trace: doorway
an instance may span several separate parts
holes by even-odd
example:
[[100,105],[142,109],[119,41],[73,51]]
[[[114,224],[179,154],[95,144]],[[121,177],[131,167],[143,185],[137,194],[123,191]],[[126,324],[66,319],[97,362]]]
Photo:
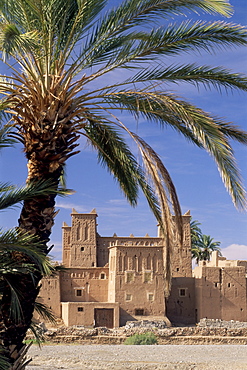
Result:
[[95,308],[94,311],[95,328],[96,327],[102,327],[113,328],[114,310],[113,308]]

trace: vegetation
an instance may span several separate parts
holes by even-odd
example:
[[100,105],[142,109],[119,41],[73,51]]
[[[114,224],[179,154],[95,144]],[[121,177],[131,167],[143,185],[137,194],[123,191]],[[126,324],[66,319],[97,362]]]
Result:
[[[0,83],[0,93],[5,96],[1,106],[11,115],[12,136],[22,143],[28,164],[27,184],[32,184],[44,180],[49,180],[58,187],[67,159],[78,153],[79,137],[84,136],[98,154],[99,163],[107,167],[117,181],[130,204],[136,206],[140,188],[160,225],[166,239],[165,271],[166,291],[169,292],[170,272],[170,258],[175,232],[182,238],[182,225],[180,207],[174,186],[168,172],[159,157],[146,141],[135,132],[132,123],[123,123],[119,110],[144,119],[152,125],[158,124],[163,128],[169,125],[199,147],[210,153],[215,160],[224,183],[238,209],[246,208],[245,194],[230,143],[230,138],[246,145],[247,134],[230,123],[208,113],[177,96],[166,91],[166,83],[188,82],[195,85],[202,84],[210,88],[247,90],[247,77],[220,67],[201,66],[194,64],[166,64],[170,56],[178,56],[180,61],[182,52],[204,51],[213,52],[218,49],[247,44],[247,30],[242,26],[220,21],[207,22],[186,20],[179,23],[170,23],[176,15],[182,15],[188,12],[203,12],[229,17],[233,10],[227,0],[124,0],[112,10],[102,12],[107,4],[107,0],[2,0],[0,4],[0,48],[2,59],[8,66],[11,76],[2,76]],[[42,242],[41,251],[47,254],[49,250],[48,243],[55,216],[54,210],[56,194],[46,195],[24,199],[18,226],[25,232],[30,232],[39,237]],[[17,325],[3,314],[1,318],[6,330],[3,334],[5,346],[20,349],[25,333],[31,322],[33,308],[42,274],[37,274],[33,282],[32,275],[26,275],[22,290],[24,321]],[[126,134],[136,145],[141,155],[142,161],[137,160],[125,139]],[[7,286],[3,296],[2,314],[9,307]],[[117,70],[119,82],[114,83],[112,76]],[[176,231],[172,219],[172,212],[175,216]]]
[[[23,286],[26,282],[26,278],[33,281],[31,288],[38,292],[39,288],[34,283],[37,276],[50,275],[54,270],[50,260],[42,250],[42,243],[37,236],[23,231],[19,228],[15,228],[6,231],[0,230],[0,318],[4,322],[3,317],[14,324],[8,329],[13,331],[16,325],[21,325],[25,320],[23,309],[24,302],[22,294]],[[5,210],[24,200],[39,196],[54,194],[60,192],[48,181],[40,181],[35,184],[31,183],[23,187],[17,188],[8,184],[4,184],[0,183],[0,211]],[[15,365],[14,369],[18,370],[22,368],[30,362],[26,357],[28,346],[22,346],[21,351],[15,354]],[[10,353],[3,340],[0,352],[0,370],[10,369]],[[13,140],[8,138],[8,128],[0,127],[0,149],[13,144]],[[47,318],[52,318],[51,312],[43,305],[30,302],[30,310],[37,308],[40,314]],[[0,332],[4,332],[5,328],[1,324]],[[30,322],[30,327],[35,332],[34,326]],[[8,291],[7,301],[9,305],[6,304],[6,291]],[[62,194],[66,191],[61,191]]]
[[157,338],[154,333],[150,332],[146,332],[148,333],[138,334],[134,334],[134,335],[127,338],[126,339],[124,342],[125,345],[152,345],[157,344]]
[[204,235],[199,227],[200,223],[196,220],[191,220],[190,227],[191,225],[191,247],[192,259],[195,259],[197,264],[202,260],[205,261],[210,261],[211,255],[213,251],[218,251],[219,256],[222,256],[221,251],[219,247],[221,243],[217,241],[216,241],[208,235]]

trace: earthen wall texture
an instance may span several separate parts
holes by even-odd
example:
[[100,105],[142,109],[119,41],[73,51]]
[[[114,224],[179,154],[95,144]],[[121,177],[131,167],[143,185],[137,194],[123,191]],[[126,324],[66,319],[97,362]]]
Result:
[[201,274],[201,278],[195,278],[195,304],[197,312],[197,319],[199,320],[203,318],[229,320],[247,321],[246,308],[247,304],[246,295],[247,290],[246,281],[246,271],[244,266],[230,267],[226,267],[222,268],[218,267],[212,267],[202,266]]
[[[105,304],[112,304],[114,312],[114,325],[124,325],[127,321],[138,320],[149,317],[164,318],[165,314],[173,323],[193,324],[202,318],[247,321],[246,307],[247,303],[247,294],[246,279],[247,261],[226,261],[214,255],[210,263],[197,267],[196,278],[192,278],[190,228],[190,214],[183,215],[183,227],[184,233],[181,247],[177,238],[174,252],[172,256],[172,285],[170,297],[165,302],[164,291],[164,270],[163,257],[165,249],[164,239],[157,237],[136,237],[132,235],[128,237],[102,237],[97,233],[96,212],[92,210],[91,214],[79,214],[73,210],[72,215],[72,226],[63,225],[63,264],[68,270],[59,273],[55,278],[44,278],[40,294],[42,302],[47,304],[61,318],[61,312],[67,325],[91,325],[93,312],[86,311],[98,304],[103,308]],[[88,307],[78,312],[78,304],[87,303]]]

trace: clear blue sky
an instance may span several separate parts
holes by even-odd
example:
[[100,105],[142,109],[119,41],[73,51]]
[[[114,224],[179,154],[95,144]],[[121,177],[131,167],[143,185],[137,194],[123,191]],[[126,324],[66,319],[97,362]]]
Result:
[[[162,132],[149,123],[141,121],[135,123],[138,128],[138,133],[143,136],[154,148],[161,157],[175,184],[183,212],[190,210],[193,218],[200,222],[203,233],[209,235],[221,243],[223,255],[230,259],[247,259],[247,214],[236,211],[222,183],[215,164],[208,154],[186,142],[184,138],[169,129]],[[147,232],[151,237],[157,234],[156,223],[143,197],[140,197],[138,207],[134,209],[129,206],[111,175],[97,164],[97,160],[93,151],[82,142],[81,154],[69,159],[67,166],[67,187],[74,189],[76,193],[66,198],[59,198],[57,204],[59,210],[52,233],[51,243],[55,245],[52,254],[57,259],[61,259],[61,228],[63,220],[70,225],[70,214],[73,206],[78,212],[89,212],[95,207],[98,214],[98,232],[103,236],[111,236],[115,233],[120,236],[127,236],[132,233],[136,236],[144,236]],[[169,88],[205,110],[235,123],[247,131],[247,94],[235,92],[221,95],[212,90],[207,91],[202,87],[199,91],[190,85],[182,84],[178,86],[174,85]],[[196,61],[201,64],[222,65],[230,68],[234,71],[247,73],[247,48],[239,48],[226,51],[221,51],[215,55],[183,55],[183,62]],[[20,146],[2,151],[0,159],[0,181],[8,181],[19,185],[24,184],[27,172],[25,159]],[[229,21],[236,23],[247,24],[247,0],[230,0],[236,11]],[[234,145],[236,157],[244,179],[245,186],[247,186],[247,147],[239,145]],[[0,223],[2,227],[9,227],[16,226],[20,208],[3,212],[0,216]],[[133,119],[127,116],[121,118],[126,123]],[[219,17],[208,17],[204,19],[219,19]],[[112,77],[117,79],[118,75]]]

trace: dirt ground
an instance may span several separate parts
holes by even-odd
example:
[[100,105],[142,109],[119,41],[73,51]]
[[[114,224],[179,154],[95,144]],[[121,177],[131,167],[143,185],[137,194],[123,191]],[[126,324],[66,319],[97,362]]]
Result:
[[147,346],[107,345],[68,345],[61,344],[59,345],[45,345],[40,349],[36,344],[30,348],[29,353],[33,360],[27,368],[27,370],[52,370],[65,369],[88,370],[171,370],[237,370],[247,369],[247,345],[157,345]]

